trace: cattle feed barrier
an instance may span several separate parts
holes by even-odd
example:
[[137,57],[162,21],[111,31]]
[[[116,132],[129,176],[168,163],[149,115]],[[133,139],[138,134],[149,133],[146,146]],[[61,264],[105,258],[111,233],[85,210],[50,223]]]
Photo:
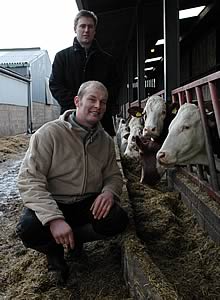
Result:
[[[153,300],[162,300],[162,299],[158,292],[152,284],[152,277],[156,273],[157,279],[164,285],[164,289],[167,289],[174,293],[176,293],[172,285],[167,280],[146,252],[142,252],[140,239],[137,237],[134,223],[133,214],[126,185],[126,179],[124,175],[118,146],[115,138],[116,155],[117,161],[123,176],[124,186],[123,184],[122,205],[129,214],[129,218],[131,222],[127,231],[122,236],[121,246],[122,256],[122,263],[124,279],[131,297],[135,300],[142,300],[146,299]],[[189,188],[189,181],[196,182],[195,186],[198,187],[197,177],[196,179],[192,174],[190,178],[188,174],[183,168],[169,170],[167,176],[169,188],[180,192],[182,201],[191,209],[198,221],[198,223],[209,235],[213,240],[220,244],[220,216],[207,203],[204,199],[206,196],[201,197],[202,193],[206,194],[207,188],[203,181],[201,179],[199,186],[199,196],[198,193],[198,189]],[[218,198],[218,194],[211,189],[209,191],[209,196],[215,197],[216,201]]]
[[208,234],[216,243],[220,245],[220,217],[219,210],[214,207],[213,204],[215,202],[209,200],[213,199],[220,203],[219,199],[219,195],[212,190],[208,185],[191,174],[186,170],[179,168],[168,171],[168,175],[169,187],[173,190],[180,192],[182,200],[194,214],[199,224]]
[[[177,102],[181,105],[187,102],[197,104],[200,110],[202,118],[202,123],[204,131],[209,162],[210,180],[205,177],[204,170],[201,166],[191,166],[175,168],[167,171],[167,177],[169,189],[178,191],[181,195],[181,199],[189,208],[193,213],[197,219],[198,223],[216,243],[220,245],[220,215],[219,211],[215,209],[215,206],[210,205],[209,199],[215,200],[212,202],[220,203],[220,183],[218,177],[220,173],[220,158],[213,154],[213,148],[210,141],[210,133],[207,122],[206,113],[206,108],[213,110],[217,126],[218,138],[220,138],[220,101],[218,96],[220,84],[220,71],[178,88],[172,91],[172,102]],[[135,233],[135,229],[132,223],[130,228],[123,238],[122,243],[122,261],[124,277],[130,292],[132,299],[161,299],[150,283],[149,276],[144,265],[147,262],[155,271],[156,267],[147,254],[143,261],[140,257],[144,254],[139,253],[139,248],[135,246],[141,243]],[[123,203],[127,208],[132,218],[132,210],[129,204],[128,197],[128,193],[124,185],[123,196]],[[118,151],[118,162],[123,173],[120,161],[120,156]],[[161,280],[166,285],[166,281],[161,274]],[[138,103],[136,102],[129,103],[129,107]],[[131,247],[129,240],[134,240]]]
[[[178,88],[173,90],[171,93],[173,102],[178,101],[180,105],[184,104],[185,102],[192,103],[196,103],[200,110],[201,116],[205,139],[206,145],[206,149],[209,163],[209,167],[211,179],[211,186],[210,188],[214,191],[220,192],[220,184],[218,178],[217,165],[216,159],[213,153],[213,148],[214,146],[211,139],[211,135],[206,114],[206,110],[213,110],[216,122],[218,138],[220,138],[220,103],[218,94],[219,92],[218,88],[220,81],[220,71],[219,71],[212,74]],[[200,175],[205,179],[200,168],[199,171]],[[219,196],[220,199],[220,193]]]
[[115,138],[116,159],[122,174],[124,183],[123,190],[121,198],[121,203],[128,213],[130,222],[129,227],[126,231],[122,236],[121,246],[122,256],[122,260],[123,276],[131,297],[135,300],[163,300],[155,289],[152,285],[149,271],[149,267],[152,271],[152,274],[157,274],[157,279],[163,282],[164,286],[172,291],[172,287],[148,255],[147,253],[143,253],[140,246],[141,244],[140,239],[137,237],[134,222],[133,215],[128,193],[126,186],[126,179],[124,175],[123,170],[121,163],[121,159],[119,149]]

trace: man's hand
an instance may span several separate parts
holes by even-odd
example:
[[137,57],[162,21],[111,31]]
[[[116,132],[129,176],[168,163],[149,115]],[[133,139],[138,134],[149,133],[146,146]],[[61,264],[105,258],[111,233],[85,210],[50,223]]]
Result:
[[51,233],[53,236],[57,244],[60,244],[65,245],[69,248],[73,249],[75,245],[73,232],[71,228],[65,220],[61,219],[56,219],[49,222],[49,224]]
[[114,202],[113,195],[111,192],[107,191],[105,191],[105,192],[99,195],[95,200],[90,209],[95,219],[98,219],[105,218],[109,212]]

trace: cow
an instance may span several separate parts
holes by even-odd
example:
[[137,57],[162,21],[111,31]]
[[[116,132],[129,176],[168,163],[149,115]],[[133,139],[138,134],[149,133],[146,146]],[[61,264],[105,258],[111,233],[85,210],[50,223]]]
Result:
[[136,144],[136,136],[140,136],[142,134],[143,126],[142,119],[141,117],[137,117],[131,116],[131,118],[128,124],[129,129],[130,133],[128,137],[128,141],[127,146],[124,153],[127,157],[134,158],[138,158],[139,156],[139,150]]
[[[156,153],[160,148],[168,132],[168,128],[169,124],[174,117],[177,106],[176,102],[167,105],[162,97],[156,96],[151,96],[147,101],[145,105],[144,109],[134,106],[129,109],[129,113],[134,117],[141,117],[142,122],[144,123],[144,127],[142,132],[143,138],[136,138],[136,144],[139,149],[139,156],[141,161],[142,167],[142,172],[140,181],[147,184],[152,185],[156,184],[160,179],[164,172],[164,168],[160,166],[156,167]],[[136,152],[136,158],[138,155],[136,150]]]
[[130,134],[130,131],[126,123],[126,120],[122,118],[120,118],[118,128],[116,132],[116,136],[118,145],[121,153],[123,155],[127,146],[129,134]]
[[167,135],[169,125],[175,116],[178,105],[177,103],[172,103],[166,104],[166,103],[162,97],[156,95],[156,96],[152,95],[154,96],[149,97],[146,103],[142,114],[144,117],[145,123],[144,121],[143,136],[150,136],[150,137],[159,139],[161,143],[164,141]]
[[172,121],[169,127],[169,131],[167,136],[156,156],[158,164],[167,168],[177,165],[197,164],[208,165],[208,160],[206,151],[204,134],[202,124],[199,108],[194,104],[189,103],[185,103],[179,109],[176,116]]
[[154,140],[150,138],[136,136],[136,143],[139,149],[140,157],[142,165],[141,176],[140,182],[144,184],[147,184],[152,186],[158,183],[160,180],[165,170],[162,166],[156,164],[156,154],[160,148],[161,144]]

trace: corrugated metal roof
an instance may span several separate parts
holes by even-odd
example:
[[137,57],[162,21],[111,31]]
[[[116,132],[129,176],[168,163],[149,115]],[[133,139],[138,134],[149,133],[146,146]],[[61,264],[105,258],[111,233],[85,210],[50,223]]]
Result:
[[13,77],[23,80],[27,82],[30,82],[30,79],[24,76],[23,76],[20,74],[6,68],[0,66],[0,73],[8,75],[12,77]]
[[45,50],[41,50],[40,48],[21,48],[13,49],[15,48],[11,49],[0,49],[0,66],[8,67],[25,66],[29,66],[31,63],[33,61],[38,57],[45,53]]

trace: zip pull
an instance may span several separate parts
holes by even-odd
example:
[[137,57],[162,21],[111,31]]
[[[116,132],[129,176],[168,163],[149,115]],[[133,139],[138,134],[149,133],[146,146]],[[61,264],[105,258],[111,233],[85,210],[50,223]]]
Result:
[[86,60],[88,57],[88,50],[89,49],[85,48]]

